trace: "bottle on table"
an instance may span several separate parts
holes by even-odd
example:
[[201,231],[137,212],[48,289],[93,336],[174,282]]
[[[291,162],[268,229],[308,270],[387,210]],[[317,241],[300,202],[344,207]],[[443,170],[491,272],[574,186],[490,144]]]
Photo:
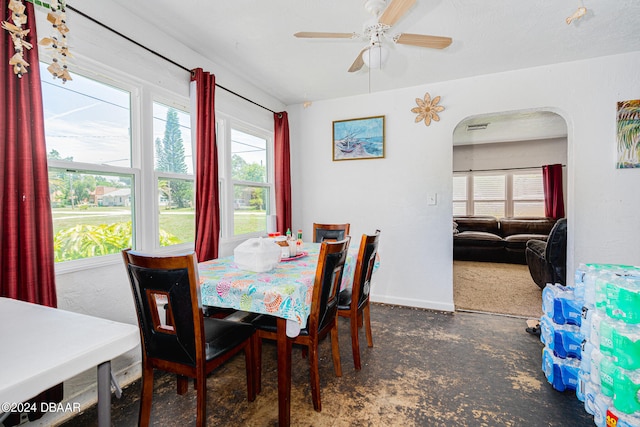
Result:
[[303,248],[302,231],[303,230],[298,230],[297,234],[296,245],[296,253],[298,254],[302,253]]

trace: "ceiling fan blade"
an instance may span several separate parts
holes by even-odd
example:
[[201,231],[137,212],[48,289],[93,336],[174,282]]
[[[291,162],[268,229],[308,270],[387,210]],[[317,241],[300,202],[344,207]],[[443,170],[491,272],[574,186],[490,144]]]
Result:
[[355,33],[344,33],[322,32],[299,32],[294,34],[295,37],[300,38],[349,38],[349,39],[358,37]]
[[355,72],[360,70],[364,65],[363,54],[368,48],[368,47],[361,50],[358,56],[353,63],[349,69],[348,72]]
[[416,0],[392,0],[378,20],[379,23],[387,25],[392,26],[414,5]]
[[445,37],[425,35],[418,34],[402,33],[395,37],[394,38],[394,42],[398,44],[403,44],[416,46],[429,48],[442,49],[448,47],[452,43],[452,39],[449,37]]

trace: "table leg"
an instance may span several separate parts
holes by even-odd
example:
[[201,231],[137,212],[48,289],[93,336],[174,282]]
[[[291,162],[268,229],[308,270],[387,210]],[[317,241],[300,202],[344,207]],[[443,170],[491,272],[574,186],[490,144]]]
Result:
[[286,332],[286,319],[277,317],[277,352],[278,374],[278,405],[279,427],[290,426],[290,406],[291,384],[291,362],[292,340],[287,337]]
[[111,427],[111,416],[110,412],[111,406],[111,366],[109,360],[98,365],[97,372],[97,387],[98,401],[97,405],[98,415],[98,427]]

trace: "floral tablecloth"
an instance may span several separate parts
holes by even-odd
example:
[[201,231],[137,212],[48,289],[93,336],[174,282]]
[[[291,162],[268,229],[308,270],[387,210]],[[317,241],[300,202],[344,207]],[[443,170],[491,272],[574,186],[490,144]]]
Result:
[[[284,318],[297,324],[301,328],[305,328],[309,314],[313,287],[318,259],[320,244],[312,243],[304,243],[304,249],[309,255],[289,261],[282,261],[270,272],[258,273],[240,270],[235,263],[233,256],[216,259],[199,264],[199,272],[203,305],[231,308],[249,312],[267,314]],[[341,284],[341,290],[352,285],[358,247],[349,250]]]

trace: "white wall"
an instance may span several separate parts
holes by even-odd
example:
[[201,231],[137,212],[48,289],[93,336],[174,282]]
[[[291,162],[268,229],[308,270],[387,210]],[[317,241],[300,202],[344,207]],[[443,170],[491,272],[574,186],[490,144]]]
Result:
[[[640,98],[640,52],[438,83],[399,90],[317,102],[305,109],[300,105],[290,106],[293,176],[294,226],[309,233],[312,222],[351,222],[351,234],[358,240],[362,233],[381,228],[381,266],[374,278],[371,298],[376,301],[447,310],[453,310],[452,281],[452,239],[450,230],[452,178],[452,137],[455,126],[465,118],[482,114],[537,109],[555,112],[565,118],[568,128],[567,178],[568,246],[568,270],[573,271],[581,262],[598,262],[640,264],[640,247],[637,243],[640,229],[637,213],[640,208],[640,171],[616,169],[616,101]],[[332,120],[386,115],[386,159],[332,162]],[[425,92],[442,97],[440,119],[427,127],[414,121],[415,98],[421,98]],[[437,194],[437,206],[426,205],[429,194]]]
[[549,164],[561,164],[566,165],[567,159],[567,138],[549,138],[551,139],[505,142],[462,145],[453,145],[453,171],[486,170],[498,169],[539,167]]

